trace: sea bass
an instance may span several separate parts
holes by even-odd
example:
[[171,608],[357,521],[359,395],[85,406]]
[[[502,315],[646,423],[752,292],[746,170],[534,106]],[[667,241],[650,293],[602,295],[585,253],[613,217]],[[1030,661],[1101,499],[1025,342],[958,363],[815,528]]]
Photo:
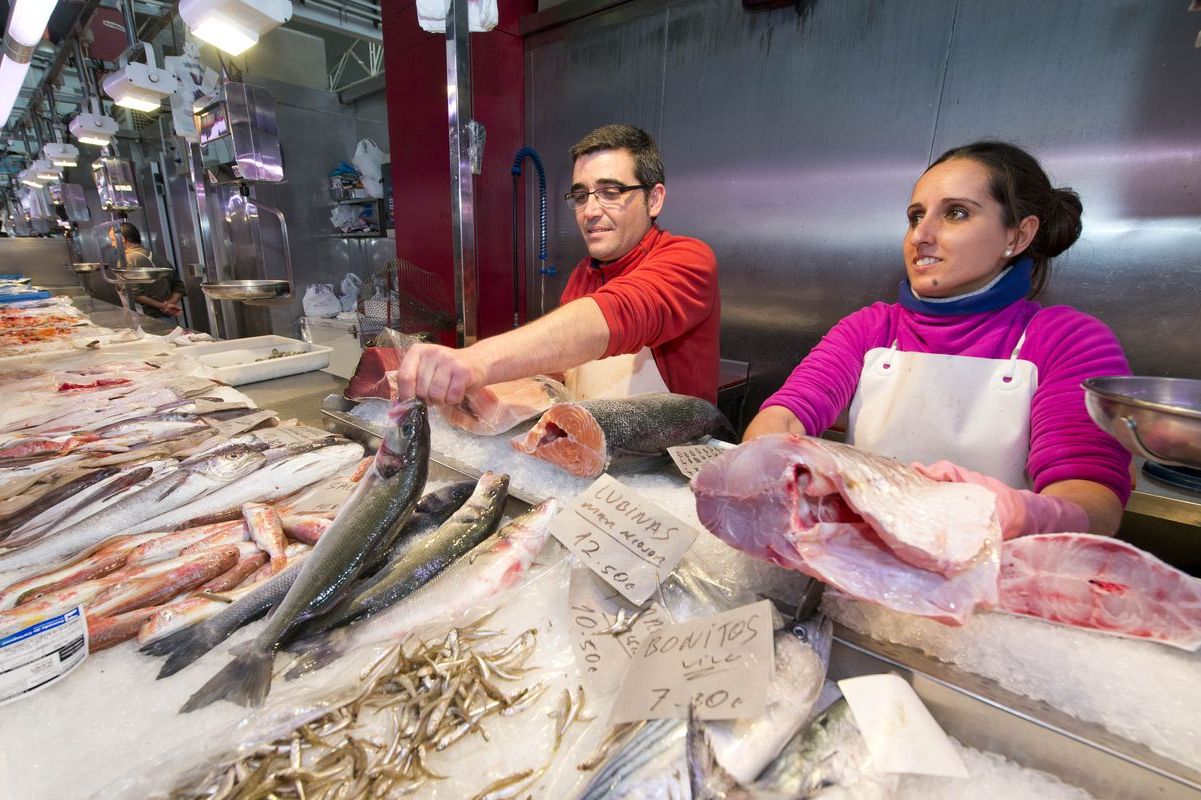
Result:
[[435,577],[457,559],[494,533],[500,520],[507,495],[509,476],[486,472],[481,477],[472,496],[441,525],[431,530],[407,532],[390,554],[386,565],[372,578],[357,585],[327,613],[308,622],[297,634],[298,639],[306,639],[364,617],[376,614],[408,596]]
[[667,393],[646,393],[622,399],[601,399],[561,403],[551,406],[528,432],[513,438],[510,443],[518,451],[549,462],[574,475],[585,477],[597,477],[612,465],[664,455],[668,447],[679,445],[713,434],[733,433],[728,421],[716,407],[704,400],[684,395]]
[[231,484],[171,511],[157,515],[134,527],[130,532],[171,529],[191,520],[235,508],[239,508],[246,502],[266,502],[287,496],[313,483],[330,477],[349,465],[356,463],[362,455],[362,445],[348,442],[324,446],[312,451],[269,462],[251,476]]
[[548,537],[551,520],[559,510],[559,503],[553,497],[512,521],[499,532],[483,542],[428,583],[389,609],[359,624],[333,630],[320,639],[305,641],[303,654],[286,673],[289,680],[321,667],[349,650],[382,641],[397,641],[436,619],[453,618],[491,598],[519,581],[541,551]]
[[1000,608],[1008,612],[1132,638],[1148,639],[1188,650],[1201,648],[1201,580],[1177,569],[1127,543],[1113,538],[1080,533],[1054,533],[1018,537],[1002,545],[1000,577]]
[[[822,690],[832,642],[832,623],[820,613],[796,626],[795,631],[777,631],[774,637],[774,670],[768,684],[767,707],[763,715],[753,719],[706,723],[706,728],[720,764],[749,780],[759,773],[807,720]],[[647,797],[668,797],[688,800],[690,785],[686,767],[688,723],[682,719],[650,720],[603,763],[577,800],[630,800]]]
[[387,544],[412,513],[426,481],[429,457],[429,431],[426,407],[418,399],[396,403],[391,413],[392,424],[378,450],[373,467],[359,483],[338,514],[332,527],[323,535],[261,633],[248,648],[195,693],[181,709],[188,712],[222,699],[253,706],[261,705],[270,688],[275,651],[298,624],[333,605],[344,587],[357,576],[374,550]]
[[962,624],[975,606],[990,607],[998,601],[996,585],[1001,536],[994,493],[976,485],[935,482],[892,459],[842,444],[791,433],[760,437],[709,460],[692,481],[700,521],[728,544],[756,557],[807,573],[854,596],[911,614],[933,617],[948,624]]
[[458,404],[451,406],[436,406],[437,412],[452,425],[478,435],[492,435],[504,433],[521,423],[540,415],[556,403],[572,400],[571,394],[563,384],[553,379],[539,375],[490,385],[468,395]]
[[0,555],[0,569],[22,568],[30,565],[54,563],[119,533],[146,530],[145,525],[155,528],[154,519],[159,512],[171,510],[249,475],[264,464],[262,453],[242,445],[234,445],[181,463],[178,470],[165,476],[68,528],[60,530],[36,543],[9,554]]

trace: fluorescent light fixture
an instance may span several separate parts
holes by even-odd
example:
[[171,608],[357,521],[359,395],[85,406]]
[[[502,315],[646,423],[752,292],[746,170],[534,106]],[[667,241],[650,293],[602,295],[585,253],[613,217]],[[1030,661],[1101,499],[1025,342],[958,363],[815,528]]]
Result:
[[43,182],[57,181],[61,179],[61,174],[59,169],[49,160],[44,158],[33,161],[31,168],[38,179]]
[[0,61],[0,121],[7,122],[24,81],[34,49],[41,40],[51,14],[57,4],[57,0],[15,0],[4,37],[3,57]]
[[79,149],[73,145],[59,142],[52,142],[45,145],[42,152],[43,157],[48,160],[57,168],[78,166]]
[[293,9],[291,0],[181,0],[178,13],[196,37],[232,55],[238,55],[256,43],[262,35],[291,19]]
[[81,143],[102,146],[108,146],[117,133],[119,127],[116,120],[93,109],[91,112],[82,111],[69,123],[68,128],[71,134]]
[[145,44],[146,62],[129,62],[103,79],[103,90],[118,105],[139,111],[148,112],[158,110],[163,100],[177,88],[177,80],[171,73],[157,67],[152,46]]
[[42,188],[43,182],[37,178],[36,174],[32,168],[27,168],[18,173],[18,180],[24,185],[33,188]]

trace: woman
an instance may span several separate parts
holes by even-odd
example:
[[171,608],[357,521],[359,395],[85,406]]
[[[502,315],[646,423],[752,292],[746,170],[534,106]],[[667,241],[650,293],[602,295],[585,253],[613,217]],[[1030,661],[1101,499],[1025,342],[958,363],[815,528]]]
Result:
[[1053,188],[1039,163],[1024,150],[1003,142],[981,141],[947,151],[926,170],[913,189],[903,249],[907,274],[896,304],[875,303],[842,319],[803,360],[750,424],[743,440],[777,432],[821,434],[850,402],[849,443],[918,464],[931,478],[983,484],[998,494],[998,514],[1006,538],[1034,532],[1077,531],[1113,534],[1131,490],[1128,453],[1088,418],[1080,382],[1092,376],[1129,374],[1129,367],[1113,332],[1096,319],[1066,306],[1043,307],[1033,300],[1047,284],[1051,259],[1070,247],[1080,235],[1082,205],[1073,190]]

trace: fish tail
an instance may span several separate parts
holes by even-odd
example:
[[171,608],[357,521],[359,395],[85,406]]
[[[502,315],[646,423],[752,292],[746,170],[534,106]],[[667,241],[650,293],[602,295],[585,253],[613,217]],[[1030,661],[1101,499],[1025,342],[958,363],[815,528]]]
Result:
[[349,639],[344,630],[336,629],[317,639],[312,639],[294,643],[292,650],[301,653],[285,673],[286,680],[291,681],[324,667],[338,658],[346,651]]
[[154,656],[168,656],[160,670],[157,679],[166,678],[178,672],[203,656],[224,639],[222,635],[213,632],[210,626],[197,624],[171,634],[160,640],[145,645],[139,652]]
[[258,650],[241,654],[228,664],[187,700],[180,712],[185,713],[202,708],[218,700],[224,699],[249,707],[257,707],[262,705],[270,689],[274,656],[274,650],[263,651]]

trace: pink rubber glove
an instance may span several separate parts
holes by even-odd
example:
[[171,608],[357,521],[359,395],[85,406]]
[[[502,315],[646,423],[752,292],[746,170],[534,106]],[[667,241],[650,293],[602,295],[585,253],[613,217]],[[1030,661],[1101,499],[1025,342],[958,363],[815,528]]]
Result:
[[1059,497],[1041,495],[1028,490],[1016,490],[994,478],[962,468],[944,459],[928,466],[915,462],[910,466],[933,480],[944,482],[960,482],[976,484],[987,488],[997,496],[997,515],[1005,540],[1028,534],[1062,532],[1089,532],[1089,518],[1086,511],[1077,504]]

